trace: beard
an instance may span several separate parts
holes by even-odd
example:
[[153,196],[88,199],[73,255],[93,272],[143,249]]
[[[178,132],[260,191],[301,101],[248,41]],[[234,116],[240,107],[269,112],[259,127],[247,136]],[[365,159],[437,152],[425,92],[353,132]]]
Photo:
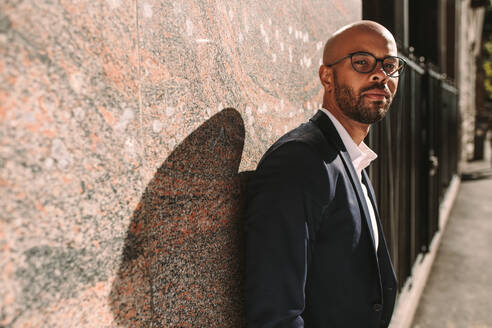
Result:
[[385,89],[384,85],[376,83],[368,87],[362,88],[356,96],[354,89],[346,85],[339,85],[337,79],[336,71],[333,71],[335,100],[337,104],[344,115],[353,120],[365,124],[372,124],[377,122],[384,118],[392,102],[392,97],[386,98],[380,101],[370,101],[360,94],[372,89],[379,89],[383,90]]

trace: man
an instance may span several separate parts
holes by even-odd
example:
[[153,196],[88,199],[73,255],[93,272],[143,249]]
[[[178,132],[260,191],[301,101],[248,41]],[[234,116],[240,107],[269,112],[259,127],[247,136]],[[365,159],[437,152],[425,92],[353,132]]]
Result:
[[397,90],[398,78],[404,67],[404,61],[398,57],[396,44],[391,32],[376,22],[361,21],[338,30],[326,43],[319,75],[324,90],[323,107],[311,120],[281,137],[264,155],[249,183],[246,216],[246,314],[249,327],[298,327],[363,328],[387,327],[393,311],[396,293],[396,280],[381,226],[373,190],[364,168],[378,156],[363,143],[371,125],[384,117]]

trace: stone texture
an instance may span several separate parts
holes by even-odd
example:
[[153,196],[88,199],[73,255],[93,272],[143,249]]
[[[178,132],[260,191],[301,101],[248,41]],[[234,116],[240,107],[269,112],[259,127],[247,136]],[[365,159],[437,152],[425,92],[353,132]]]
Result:
[[241,170],[252,169],[267,145],[284,132],[310,116],[321,101],[321,91],[317,74],[324,42],[328,35],[340,26],[360,18],[362,4],[338,1],[274,2],[227,1],[167,2],[149,0],[139,4],[140,43],[143,126],[145,133],[145,155],[152,173],[172,149],[208,117],[227,107],[236,108],[244,117],[246,128],[246,142]]
[[242,194],[248,171],[253,170],[262,153],[278,136],[311,116],[322,100],[317,72],[325,38],[340,26],[361,18],[361,1],[288,1],[280,2],[112,0],[100,1],[77,0],[35,1],[9,0],[0,2],[0,267],[0,327],[155,327],[242,326],[242,225],[241,220]]
[[[242,257],[241,253],[242,233],[240,217],[241,201],[241,178],[245,173],[237,174],[244,141],[244,128],[241,116],[235,109],[226,109],[215,115],[199,127],[176,148],[158,170],[149,184],[133,217],[127,236],[119,273],[113,284],[111,299],[117,322],[129,327],[149,326],[151,322],[158,325],[186,327],[207,326],[240,326],[242,317],[241,277]],[[136,313],[131,318],[128,313]]]
[[0,4],[2,27],[0,34],[0,164],[1,252],[0,265],[3,269],[0,286],[0,325],[8,327],[66,326],[67,319],[75,326],[84,326],[81,321],[67,317],[62,313],[79,312],[90,318],[103,309],[108,297],[102,293],[88,297],[86,293],[100,282],[107,283],[116,272],[124,238],[131,216],[145,185],[141,176],[142,158],[138,100],[138,68],[135,24],[127,24],[136,20],[134,3],[121,3],[116,7],[109,2],[73,1],[7,1]]

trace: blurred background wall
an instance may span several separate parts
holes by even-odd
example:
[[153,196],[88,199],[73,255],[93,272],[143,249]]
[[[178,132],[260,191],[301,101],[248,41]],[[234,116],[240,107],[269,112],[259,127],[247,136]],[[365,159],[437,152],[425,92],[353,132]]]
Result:
[[8,0],[0,2],[0,318],[0,327],[237,327],[243,325],[241,288],[242,192],[248,171],[253,170],[261,155],[275,139],[311,116],[321,103],[322,92],[317,77],[324,41],[339,27],[362,17],[362,1],[318,0],[269,2],[243,1],[69,0],[41,1]]

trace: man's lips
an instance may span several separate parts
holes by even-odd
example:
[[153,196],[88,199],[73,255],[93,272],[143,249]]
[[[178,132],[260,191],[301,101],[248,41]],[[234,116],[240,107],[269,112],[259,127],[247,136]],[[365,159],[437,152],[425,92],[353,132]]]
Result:
[[370,90],[363,93],[363,96],[366,96],[367,98],[381,100],[386,98],[387,99],[391,98],[390,97],[390,94],[382,90]]

